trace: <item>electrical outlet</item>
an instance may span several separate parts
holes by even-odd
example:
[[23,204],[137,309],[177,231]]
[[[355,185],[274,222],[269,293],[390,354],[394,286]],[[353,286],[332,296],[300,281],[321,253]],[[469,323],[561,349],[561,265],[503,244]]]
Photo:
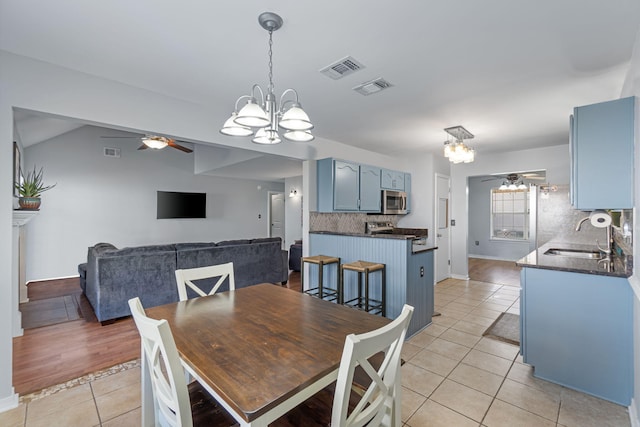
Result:
[[456,224],[455,225],[455,221],[453,218],[451,221],[451,226],[455,226]]
[[475,245],[478,246],[479,246],[479,241],[475,241]]
[[261,219],[261,214],[258,214],[258,219]]

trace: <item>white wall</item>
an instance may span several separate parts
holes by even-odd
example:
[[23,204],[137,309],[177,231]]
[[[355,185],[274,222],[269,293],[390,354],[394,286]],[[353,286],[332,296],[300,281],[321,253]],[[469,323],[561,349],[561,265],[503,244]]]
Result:
[[[302,176],[298,176],[298,177],[286,178],[284,183],[285,205],[285,249],[289,250],[290,245],[294,243],[294,241],[302,239],[302,213],[303,203],[307,202],[303,192],[303,181]],[[295,189],[298,194],[294,197],[289,197],[291,189]]]
[[[284,191],[284,183],[229,179],[194,174],[194,156],[171,148],[160,150],[137,150],[139,143],[136,139],[100,139],[115,133],[107,129],[90,126],[85,126],[45,142],[31,146],[24,150],[25,167],[30,170],[35,166],[44,168],[45,183],[58,185],[42,195],[42,205],[38,216],[27,225],[27,281],[77,275],[77,264],[86,261],[87,247],[99,242],[109,242],[117,247],[136,246],[148,244],[199,241],[217,241],[241,238],[266,237],[268,233],[267,208],[268,191]],[[156,193],[158,191],[207,192],[207,219],[156,219]],[[121,158],[104,157],[103,147],[120,148]]]
[[[520,171],[545,170],[548,183],[569,183],[569,162],[568,139],[565,145],[559,145],[543,148],[502,153],[494,153],[484,156],[477,154],[475,162],[467,164],[456,164],[451,166],[451,208],[452,212],[451,219],[456,221],[456,225],[451,227],[452,237],[452,276],[459,278],[468,278],[468,272],[467,246],[468,240],[468,198],[467,177]],[[566,141],[557,141],[561,143]]]

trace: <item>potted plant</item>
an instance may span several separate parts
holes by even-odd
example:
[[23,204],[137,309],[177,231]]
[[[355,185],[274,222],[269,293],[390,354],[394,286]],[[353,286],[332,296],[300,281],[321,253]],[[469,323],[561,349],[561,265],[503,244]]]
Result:
[[38,210],[41,203],[40,197],[41,193],[55,187],[56,184],[46,186],[43,182],[43,170],[42,166],[38,171],[34,165],[33,171],[28,172],[19,183],[15,183],[15,186],[20,195],[19,200],[19,205],[21,209],[28,210]]

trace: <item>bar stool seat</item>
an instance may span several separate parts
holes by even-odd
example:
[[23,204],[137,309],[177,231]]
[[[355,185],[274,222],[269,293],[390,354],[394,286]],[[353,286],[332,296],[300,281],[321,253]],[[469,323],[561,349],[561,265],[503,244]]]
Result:
[[[340,293],[344,298],[344,270],[358,272],[358,297],[346,301],[343,300],[342,304],[346,305],[376,314],[381,314],[383,317],[386,316],[386,265],[381,263],[376,263],[361,260],[340,265],[340,280],[339,289]],[[376,299],[370,298],[369,285],[369,274],[377,271],[381,271],[381,299]],[[362,277],[363,273],[365,278],[364,293],[364,297],[362,294]]]
[[[301,257],[301,287],[304,293],[309,294],[309,295],[330,301],[336,301],[337,303],[341,303],[342,297],[339,286],[333,288],[324,286],[323,281],[324,266],[333,264],[337,264],[336,274],[338,274],[340,269],[340,258],[323,255]],[[314,264],[318,265],[318,285],[305,291],[304,288],[304,263]]]

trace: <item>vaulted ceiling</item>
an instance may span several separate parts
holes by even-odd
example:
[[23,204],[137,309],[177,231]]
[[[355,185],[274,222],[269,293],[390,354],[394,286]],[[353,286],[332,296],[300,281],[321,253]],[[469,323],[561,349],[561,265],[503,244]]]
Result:
[[[284,17],[284,26],[273,35],[274,84],[278,95],[290,86],[296,89],[315,126],[314,135],[389,155],[441,151],[448,126],[463,125],[476,136],[470,142],[479,154],[562,144],[568,140],[568,117],[574,106],[619,98],[640,24],[640,0],[545,0],[534,2],[487,0],[411,0],[395,2],[361,0],[310,2],[244,0],[240,1],[186,1],[118,0],[91,2],[79,0],[38,1],[4,0],[0,2],[0,49],[199,104],[212,111],[211,120],[222,125],[231,112],[238,97],[249,92],[254,82],[266,87],[268,35],[258,24],[257,16],[268,9]],[[364,65],[362,69],[336,81],[325,76],[319,70],[349,55]],[[45,123],[23,115],[23,130],[28,143],[42,137],[45,129],[69,130],[74,124]],[[351,88],[381,76],[393,86],[365,97]]]

